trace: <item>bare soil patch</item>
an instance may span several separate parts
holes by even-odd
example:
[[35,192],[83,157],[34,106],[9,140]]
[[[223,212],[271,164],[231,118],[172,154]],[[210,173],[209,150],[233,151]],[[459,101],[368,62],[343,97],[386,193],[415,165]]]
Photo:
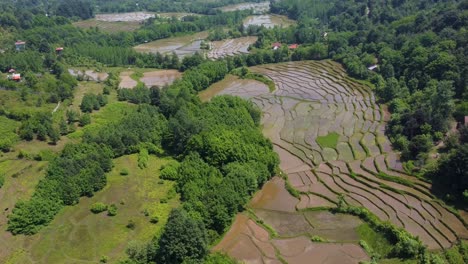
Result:
[[123,88],[130,89],[135,88],[138,83],[130,77],[133,72],[134,71],[125,71],[120,73],[120,77],[121,81],[119,85],[119,88]]

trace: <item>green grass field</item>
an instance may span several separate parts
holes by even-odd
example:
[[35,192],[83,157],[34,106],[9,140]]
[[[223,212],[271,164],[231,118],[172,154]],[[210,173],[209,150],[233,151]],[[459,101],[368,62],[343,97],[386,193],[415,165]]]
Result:
[[[115,168],[107,175],[108,182],[105,188],[90,198],[82,198],[77,205],[67,207],[60,212],[49,226],[40,231],[37,235],[30,237],[23,251],[18,248],[16,252],[10,256],[16,263],[30,263],[31,258],[39,263],[98,263],[102,256],[108,257],[108,262],[113,263],[126,257],[125,249],[131,241],[148,242],[155,236],[159,235],[166,222],[171,209],[176,207],[180,204],[178,195],[169,195],[173,193],[174,183],[169,181],[160,181],[159,176],[159,168],[170,161],[170,159],[150,156],[147,168],[141,170],[137,164],[137,154],[124,156],[114,160]],[[90,211],[91,205],[97,202],[101,202],[108,205],[115,204],[117,208],[117,215],[111,217],[105,212],[94,214]],[[132,221],[136,224],[134,229],[127,228],[128,221]],[[125,176],[120,175],[121,169],[128,169],[129,174]],[[149,222],[155,215],[160,221],[155,224]]]
[[3,116],[0,116],[0,148],[5,145],[12,145],[17,142],[19,138],[16,133],[16,130],[19,126],[19,122],[9,119]]
[[356,228],[356,230],[359,235],[360,239],[365,241],[375,253],[377,253],[382,257],[386,256],[390,253],[392,249],[392,245],[390,243],[383,235],[378,233],[373,229],[366,223],[363,224]]
[[320,136],[316,138],[316,142],[323,148],[329,148],[336,149],[337,144],[340,136],[338,133],[334,132],[332,132],[325,136]]

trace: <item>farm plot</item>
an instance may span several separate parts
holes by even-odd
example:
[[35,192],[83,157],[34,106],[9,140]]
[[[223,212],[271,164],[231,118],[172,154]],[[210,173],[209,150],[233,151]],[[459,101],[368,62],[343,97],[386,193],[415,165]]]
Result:
[[200,50],[201,39],[205,39],[208,35],[208,32],[204,31],[195,34],[177,37],[168,38],[154,41],[139,45],[134,47],[137,52],[148,53],[157,53],[166,54],[174,52],[178,55],[182,57],[189,54],[193,54]]
[[[304,216],[299,214],[293,215],[279,215],[273,212],[274,217],[278,220],[278,218],[288,221],[285,217],[291,217],[299,222],[304,229],[302,230],[291,226],[294,230],[288,230],[294,237],[281,237],[275,238],[269,233],[265,227],[251,219],[245,214],[239,214],[236,218],[232,227],[224,237],[222,241],[213,249],[216,251],[223,251],[240,260],[244,263],[266,263],[279,264],[284,263],[285,258],[289,263],[311,263],[310,260],[313,259],[319,263],[358,263],[361,261],[369,259],[364,250],[355,243],[320,243],[312,242],[310,238],[305,235],[301,235],[300,232],[311,228]],[[356,218],[355,221],[360,221]]]
[[101,14],[97,14],[95,17],[96,20],[100,21],[113,22],[117,22],[121,21],[126,22],[138,22],[146,20],[150,18],[154,18],[155,14],[154,13],[144,12],[131,12],[127,13],[123,13]]
[[258,81],[249,79],[240,79],[239,77],[232,75],[228,75],[225,79],[211,86],[207,89],[201,92],[200,92],[199,96],[202,101],[207,101],[217,94],[220,95],[226,94],[233,95],[237,95],[247,99],[269,92],[269,89],[267,85]]
[[267,28],[272,28],[276,26],[281,27],[287,27],[292,25],[295,24],[295,21],[290,19],[285,16],[271,14],[267,15],[259,15],[251,16],[247,17],[244,21],[244,26],[247,27],[252,25],[255,26],[263,26]]
[[264,1],[266,2],[254,3],[243,3],[232,5],[230,5],[219,8],[222,12],[230,12],[240,10],[247,10],[251,9],[256,13],[264,13],[269,11],[270,7],[269,8],[270,2],[268,1]]
[[[459,239],[468,239],[468,231],[464,222],[430,194],[430,184],[405,174],[396,154],[392,150],[385,135],[385,126],[388,116],[375,102],[375,98],[369,88],[348,78],[341,66],[330,61],[310,61],[306,62],[293,62],[252,67],[251,71],[265,75],[273,80],[277,88],[273,93],[265,93],[250,99],[263,110],[262,124],[264,133],[273,143],[281,161],[280,167],[285,174],[289,187],[275,179],[266,185],[254,198],[249,207],[259,216],[259,210],[269,210],[292,213],[291,207],[297,210],[327,208],[336,206],[341,194],[349,205],[364,207],[383,221],[388,221],[396,226],[404,228],[411,234],[418,237],[431,251],[450,247]],[[313,243],[303,241],[298,237],[291,239],[274,240],[273,244],[280,253],[298,243],[299,247],[314,247]],[[311,257],[308,250],[304,250],[295,254],[284,256],[284,260],[296,263],[308,263],[306,256]],[[271,216],[264,215],[263,222],[271,224],[278,234],[285,227],[285,223],[278,225]],[[300,200],[289,195],[285,189],[296,191],[296,195]],[[230,93],[242,95],[242,89]]]
[[68,69],[68,72],[73,76],[82,78],[83,80],[90,81],[99,81],[97,82],[105,81],[108,77],[108,73],[104,72],[97,72],[93,70],[82,70],[72,69]]
[[250,36],[251,37],[244,37],[219,41],[215,41],[211,43],[211,50],[207,54],[208,58],[213,59],[224,58],[222,57],[232,56],[240,54],[244,54],[248,53],[249,46],[256,42],[258,37],[254,37]]
[[162,87],[172,84],[175,80],[180,78],[182,74],[179,71],[175,70],[159,70],[155,71],[147,72],[143,73],[143,77],[140,78],[140,81],[144,83],[147,87],[155,86]]
[[141,12],[133,12],[129,13],[125,13],[103,14],[97,14],[95,18],[86,20],[80,21],[73,23],[76,26],[82,28],[92,28],[97,27],[101,30],[111,33],[118,32],[125,32],[134,31],[139,28],[144,20],[155,17],[155,13]]

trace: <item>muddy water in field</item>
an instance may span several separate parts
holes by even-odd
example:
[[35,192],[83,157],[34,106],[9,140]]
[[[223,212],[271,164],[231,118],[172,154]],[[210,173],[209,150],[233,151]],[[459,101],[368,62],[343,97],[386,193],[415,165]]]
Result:
[[251,25],[259,26],[263,26],[267,28],[272,28],[276,26],[281,27],[287,27],[292,25],[295,24],[295,21],[290,19],[285,16],[277,15],[271,14],[273,15],[259,15],[251,16],[247,17],[244,21],[244,26],[247,27]]
[[213,97],[217,95],[229,94],[230,95],[236,95],[247,99],[263,94],[270,92],[268,86],[261,82],[255,80],[245,79],[240,79],[239,77],[232,75],[228,75],[226,78],[219,82],[214,84],[207,89],[199,93],[199,96],[202,101],[208,101]]
[[[344,194],[344,199],[348,204],[366,208],[382,220],[404,228],[414,236],[418,236],[429,249],[449,248],[458,239],[468,239],[468,230],[460,220],[430,195],[430,185],[404,173],[397,155],[392,152],[388,139],[385,135],[385,123],[388,119],[388,114],[376,104],[374,95],[369,88],[350,79],[340,65],[329,61],[310,61],[285,63],[252,67],[252,71],[266,75],[275,82],[276,88],[274,92],[248,97],[240,85],[224,92],[235,95],[243,95],[259,106],[263,112],[262,123],[264,133],[272,142],[280,158],[280,166],[292,188],[309,195],[302,194],[299,200],[290,195],[285,186],[284,180],[276,177],[266,184],[254,197],[249,205],[253,219],[260,219],[278,233],[279,237],[269,239],[269,244],[289,263],[310,263],[311,258],[316,263],[357,263],[368,258],[355,242],[358,238],[354,229],[360,222],[356,219],[299,210],[321,207],[334,207],[338,201],[338,194]],[[236,254],[220,245],[217,249],[224,250],[247,263],[267,263],[262,257],[244,256],[236,250]],[[411,181],[418,188],[413,188],[378,177],[379,171]],[[255,243],[255,235],[243,234],[234,231],[228,233],[226,239],[233,240],[243,237],[238,246],[245,246],[246,240]],[[339,135],[337,144],[323,147],[316,142],[319,136],[326,138],[333,132]],[[306,237],[314,234],[322,236],[337,243],[323,244],[314,244]]]
[[195,34],[177,37],[168,38],[154,41],[139,45],[134,47],[137,52],[148,53],[158,53],[165,54],[174,52],[179,55],[180,54],[191,54],[196,52],[200,50],[200,39],[204,39],[208,36],[208,32],[204,31]]
[[160,70],[156,71],[148,72],[143,73],[143,77],[140,78],[140,81],[144,83],[147,87],[156,86],[161,87],[172,84],[175,80],[179,79],[182,75],[179,71],[175,70]]

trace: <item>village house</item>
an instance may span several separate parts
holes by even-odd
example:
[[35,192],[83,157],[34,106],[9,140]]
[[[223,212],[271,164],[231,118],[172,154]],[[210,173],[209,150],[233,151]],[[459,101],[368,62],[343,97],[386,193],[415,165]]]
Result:
[[277,42],[276,42],[272,44],[272,49],[275,50],[279,49],[282,45],[281,43]]
[[15,42],[15,45],[16,51],[21,51],[25,50],[26,42],[22,41],[19,41]]

